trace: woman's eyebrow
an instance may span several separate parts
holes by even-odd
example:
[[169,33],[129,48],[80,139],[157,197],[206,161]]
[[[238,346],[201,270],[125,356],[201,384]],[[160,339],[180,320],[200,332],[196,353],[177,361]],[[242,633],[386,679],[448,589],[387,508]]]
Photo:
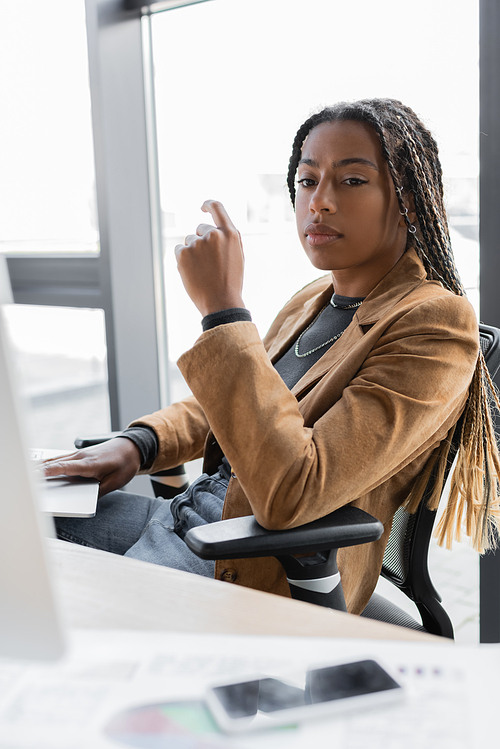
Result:
[[346,166],[357,163],[365,165],[373,169],[378,172],[379,170],[376,164],[370,160],[363,157],[351,157],[332,163],[332,168],[338,168]]
[[[367,166],[373,169],[378,172],[379,170],[375,163],[363,157],[351,157],[335,162],[333,162],[331,166],[335,169],[347,166],[353,164],[362,164]],[[319,163],[313,159],[305,158],[299,161],[299,165],[304,164],[317,168],[319,167]]]

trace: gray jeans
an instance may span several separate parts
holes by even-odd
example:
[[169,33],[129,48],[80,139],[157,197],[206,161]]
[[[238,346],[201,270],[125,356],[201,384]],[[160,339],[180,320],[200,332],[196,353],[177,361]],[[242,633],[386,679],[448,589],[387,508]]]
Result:
[[218,472],[211,476],[203,474],[182,494],[170,500],[152,498],[120,491],[112,492],[99,499],[96,516],[92,518],[55,518],[57,535],[60,539],[161,565],[210,577],[214,575],[214,561],[202,560],[192,553],[182,539],[187,531],[193,527],[220,520],[228,481],[226,476]]

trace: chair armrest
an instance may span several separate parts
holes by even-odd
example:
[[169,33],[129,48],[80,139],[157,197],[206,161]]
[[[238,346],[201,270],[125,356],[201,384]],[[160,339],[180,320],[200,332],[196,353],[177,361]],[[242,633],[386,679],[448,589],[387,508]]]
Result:
[[225,520],[197,527],[188,531],[184,538],[185,543],[198,556],[204,559],[230,559],[301,554],[321,551],[375,541],[379,539],[384,531],[382,523],[367,513],[355,507],[347,505],[320,519],[293,529],[270,531],[259,525],[253,516]]
[[74,440],[74,444],[75,448],[80,449],[99,444],[103,443],[121,435],[122,433],[120,430],[115,432],[110,432],[105,434],[97,435],[91,435],[84,437],[78,437]]

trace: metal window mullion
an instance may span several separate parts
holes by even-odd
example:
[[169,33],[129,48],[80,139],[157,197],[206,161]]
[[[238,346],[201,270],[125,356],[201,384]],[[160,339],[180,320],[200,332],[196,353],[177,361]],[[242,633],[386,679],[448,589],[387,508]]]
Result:
[[151,204],[152,187],[149,174],[148,141],[144,81],[141,18],[137,13],[126,13],[120,0],[86,0],[87,30],[99,225],[101,245],[100,276],[103,299],[105,303],[110,381],[113,429],[121,429],[132,419],[163,406],[160,386],[157,326],[157,297],[159,283],[155,281],[154,241],[151,220],[153,211]]
[[165,270],[162,228],[156,118],[156,107],[154,81],[154,67],[151,17],[145,15],[142,19],[142,33],[146,121],[147,135],[148,165],[150,192],[150,210],[151,216],[153,276],[155,293],[156,327],[158,354],[160,401],[162,407],[166,406],[170,401],[168,366],[168,349],[167,316],[165,289]]

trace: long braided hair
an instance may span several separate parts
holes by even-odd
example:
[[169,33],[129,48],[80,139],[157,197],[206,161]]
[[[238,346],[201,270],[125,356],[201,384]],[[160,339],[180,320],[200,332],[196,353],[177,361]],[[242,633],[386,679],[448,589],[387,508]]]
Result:
[[[311,130],[321,123],[340,121],[356,121],[369,124],[376,133],[393,182],[401,212],[407,224],[407,248],[413,247],[422,261],[429,279],[438,281],[447,289],[460,296],[465,293],[453,256],[444,201],[441,165],[437,145],[432,135],[410,108],[393,99],[372,99],[349,103],[341,102],[309,117],[296,134],[289,163],[287,182],[293,207],[296,195],[295,180],[304,141]],[[462,428],[456,466],[452,477],[450,493],[446,507],[437,528],[439,543],[451,547],[453,538],[460,539],[464,519],[466,532],[472,539],[474,548],[481,552],[497,544],[500,516],[500,459],[492,421],[492,407],[500,408],[500,402],[480,350],[462,419]],[[422,497],[425,485],[424,479],[417,483],[406,504],[408,511],[415,512]],[[412,194],[416,215],[415,225],[410,222],[403,197]],[[450,443],[446,442],[440,454],[438,475],[443,476]],[[437,509],[442,487],[438,480],[433,494],[428,501],[430,509]]]

